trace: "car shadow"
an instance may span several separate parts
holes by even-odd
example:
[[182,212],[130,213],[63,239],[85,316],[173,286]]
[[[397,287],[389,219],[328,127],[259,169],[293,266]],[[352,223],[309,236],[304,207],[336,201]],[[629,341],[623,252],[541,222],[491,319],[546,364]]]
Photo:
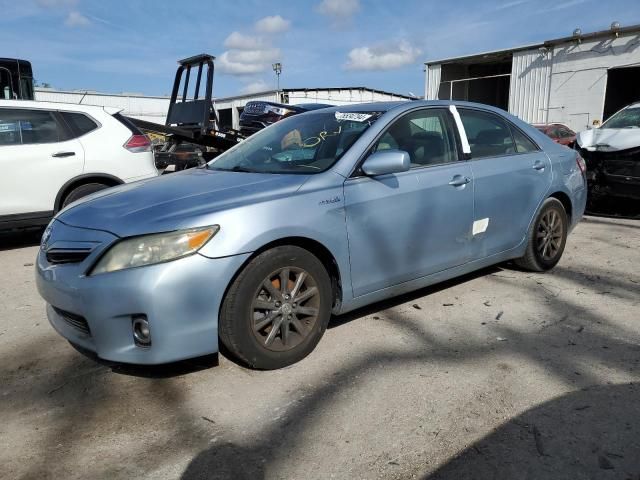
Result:
[[94,352],[85,349],[77,345],[70,343],[73,348],[82,355],[95,362],[110,369],[113,373],[135,377],[155,379],[167,379],[181,376],[212,368],[219,365],[218,354],[207,355],[171,363],[156,365],[142,365],[113,362],[99,358]]
[[[371,388],[367,381],[387,375],[390,380],[420,365],[420,371],[482,365],[492,369],[498,357],[518,355],[523,375],[542,369],[562,392],[573,391],[525,411],[507,412],[494,431],[488,423],[485,437],[471,444],[460,442],[457,456],[442,458],[436,467],[418,456],[408,457],[406,468],[392,477],[390,470],[399,466],[377,457],[375,466],[359,466],[386,478],[566,478],[638,478],[639,384],[606,385],[613,378],[630,378],[637,370],[638,354],[637,333],[581,303],[579,297],[547,295],[546,321],[536,330],[507,323],[491,325],[491,337],[501,336],[509,341],[487,342],[487,336],[470,328],[451,338],[441,337],[428,328],[428,300],[417,301],[425,316],[414,316],[395,306],[486,275],[492,289],[511,281],[499,265],[367,307],[333,319],[332,329],[379,311],[384,326],[412,338],[408,349],[381,345],[336,363],[330,357],[319,379],[311,378],[303,365],[298,372],[305,390],[291,392],[292,401],[276,416],[272,410],[259,413],[268,417],[252,432],[220,402],[193,408],[194,387],[182,379],[166,379],[202,365],[201,358],[171,366],[151,367],[97,366],[76,356],[44,356],[42,339],[34,337],[3,356],[0,379],[4,389],[0,417],[11,412],[14,422],[49,414],[37,435],[30,436],[30,455],[7,478],[73,478],[73,468],[88,464],[86,446],[93,440],[100,446],[96,432],[114,443],[114,452],[123,437],[140,439],[118,451],[121,457],[95,455],[88,470],[76,471],[95,478],[129,478],[155,474],[161,466],[172,469],[172,478],[195,479],[275,478],[283,467],[308,469],[310,478],[329,478],[332,464],[346,461],[340,453],[324,465],[325,471],[315,470],[316,464],[300,465],[312,450],[339,448],[340,432],[327,431],[326,437],[315,436],[323,421],[360,407],[352,401],[351,393]],[[591,288],[596,268],[585,272],[564,272],[563,278],[576,288]],[[490,417],[491,403],[476,402],[459,406],[459,413]],[[428,435],[416,437],[416,450],[439,452],[440,443]],[[228,383],[228,403],[245,394],[242,384]],[[431,414],[424,401],[430,395],[426,389],[410,414]],[[511,380],[516,373],[495,377],[496,387]],[[455,389],[460,379],[452,378],[440,387]],[[525,293],[531,290],[530,282],[512,286]],[[357,437],[365,433],[356,424],[348,434]],[[277,389],[277,374],[272,374],[268,389]],[[462,428],[452,416],[450,432]],[[614,274],[599,280],[605,288]],[[253,405],[257,411],[263,408],[258,397]],[[531,405],[535,400],[523,398],[524,405]],[[379,409],[395,404],[392,398]],[[54,363],[48,371],[42,364]],[[574,320],[577,328],[565,324]],[[464,470],[469,462],[475,469]],[[624,474],[635,470],[635,477]]]
[[[336,328],[350,322],[403,304],[408,303],[433,294],[484,276],[495,274],[504,270],[502,267],[506,265],[499,264],[476,271],[417,290],[413,291],[368,305],[341,315],[333,316],[329,322],[328,329]],[[413,308],[421,309],[423,307],[419,306]]]
[[624,479],[638,478],[640,465],[640,383],[585,387],[579,391],[564,395],[529,410],[511,419],[485,437],[473,444],[433,473],[424,477],[423,480],[442,480],[470,478],[512,479],[516,478],[537,479],[617,478]]
[[35,246],[39,245],[44,227],[34,228],[28,228],[30,229],[0,232],[0,251],[3,251]]
[[589,216],[619,218],[636,219],[640,219],[640,200],[622,198],[608,197],[598,201],[597,205],[590,206],[585,214]]

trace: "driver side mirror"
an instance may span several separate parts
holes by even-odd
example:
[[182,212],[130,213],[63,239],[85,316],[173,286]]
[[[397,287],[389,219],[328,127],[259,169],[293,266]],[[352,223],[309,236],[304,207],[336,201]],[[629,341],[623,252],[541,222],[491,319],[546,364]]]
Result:
[[410,170],[410,158],[407,152],[400,150],[382,150],[371,154],[364,162],[362,166],[362,171],[369,176],[376,176],[380,175],[404,172]]

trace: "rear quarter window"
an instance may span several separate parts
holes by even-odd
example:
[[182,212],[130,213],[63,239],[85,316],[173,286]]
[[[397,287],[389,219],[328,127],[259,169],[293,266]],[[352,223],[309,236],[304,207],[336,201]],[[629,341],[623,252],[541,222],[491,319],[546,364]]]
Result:
[[74,137],[79,137],[97,129],[99,126],[95,121],[83,113],[71,112],[60,112],[65,121],[71,129]]
[[516,153],[523,153],[534,152],[539,150],[538,146],[532,141],[523,133],[517,128],[511,125],[511,129],[516,148]]

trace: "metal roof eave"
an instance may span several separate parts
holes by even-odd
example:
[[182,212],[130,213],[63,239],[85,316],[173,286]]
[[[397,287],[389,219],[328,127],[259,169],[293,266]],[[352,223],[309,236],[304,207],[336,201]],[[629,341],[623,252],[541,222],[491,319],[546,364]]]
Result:
[[585,41],[612,36],[618,36],[627,34],[640,33],[640,23],[626,27],[622,27],[614,31],[610,29],[584,34],[578,37],[570,36],[554,39],[532,44],[514,47],[509,49],[503,49],[477,53],[473,54],[428,61],[423,64],[427,66],[437,64],[443,64],[452,63],[463,60],[483,59],[489,57],[504,55],[520,51],[543,47],[550,47],[565,43],[574,42],[578,39]]

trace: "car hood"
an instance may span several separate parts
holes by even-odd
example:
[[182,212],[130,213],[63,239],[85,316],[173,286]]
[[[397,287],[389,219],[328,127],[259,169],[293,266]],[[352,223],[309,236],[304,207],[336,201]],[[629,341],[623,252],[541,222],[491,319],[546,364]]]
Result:
[[583,131],[577,134],[576,140],[579,146],[589,151],[612,151],[625,150],[640,146],[640,129],[612,129],[601,128]]
[[310,177],[305,175],[289,175],[234,172],[225,172],[198,168],[107,189],[79,200],[59,213],[55,218],[70,226],[108,231],[122,237],[208,225],[206,216],[219,211],[291,195]]

